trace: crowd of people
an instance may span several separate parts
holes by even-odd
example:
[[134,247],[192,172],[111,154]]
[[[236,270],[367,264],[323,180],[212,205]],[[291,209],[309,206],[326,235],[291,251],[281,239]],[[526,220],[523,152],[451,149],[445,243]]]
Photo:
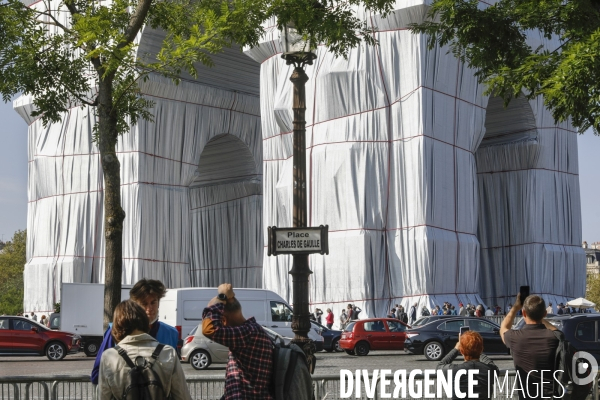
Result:
[[39,323],[44,326],[49,327],[50,325],[50,320],[46,315],[42,315],[38,322],[38,316],[33,312],[29,313],[31,314],[24,313],[26,314],[20,313],[18,313],[17,316],[22,316],[30,319]]
[[[130,290],[130,299],[122,302],[115,309],[112,323],[107,330],[97,356],[91,379],[98,387],[99,400],[110,400],[123,397],[124,390],[129,390],[131,368],[142,365],[150,370],[161,384],[155,388],[173,400],[192,400],[177,353],[178,332],[172,327],[157,320],[160,300],[167,290],[160,281],[142,279]],[[226,379],[223,399],[273,399],[271,384],[274,374],[274,344],[253,317],[246,318],[230,284],[221,284],[217,290],[217,294],[204,308],[201,330],[206,337],[229,348],[229,358],[226,369]],[[511,352],[517,373],[528,376],[519,392],[519,399],[550,397],[557,394],[555,386],[538,373],[543,370],[556,370],[555,354],[563,335],[544,318],[553,310],[552,302],[547,305],[541,297],[533,295],[523,301],[518,294],[515,303],[510,305],[502,322],[499,335]],[[497,366],[483,352],[483,338],[476,331],[468,331],[460,335],[456,346],[439,363],[438,368],[452,370],[456,374],[462,370],[477,370],[474,376],[478,384],[474,391],[482,398],[489,398],[490,372],[498,371]],[[470,315],[474,316],[503,315],[500,306],[484,309],[483,305],[458,303],[458,308],[446,301],[442,306],[436,306],[430,310],[423,306],[420,315]],[[387,316],[410,324],[418,318],[418,303],[414,303],[407,312],[402,305],[396,303]],[[355,305],[349,304],[340,312],[339,321],[343,329],[352,321],[358,319],[361,309]],[[335,319],[332,310],[328,307],[325,313],[318,307],[310,317],[321,324],[324,313],[326,325],[331,328]],[[585,398],[591,386],[575,387],[573,399]],[[512,329],[515,319],[520,313],[527,324],[519,330]],[[467,374],[463,374],[459,385],[452,390],[467,392]],[[557,314],[576,312],[560,303],[557,307]],[[457,355],[464,356],[464,362],[455,363]],[[32,312],[30,319],[38,320]],[[43,315],[39,322],[47,320]]]

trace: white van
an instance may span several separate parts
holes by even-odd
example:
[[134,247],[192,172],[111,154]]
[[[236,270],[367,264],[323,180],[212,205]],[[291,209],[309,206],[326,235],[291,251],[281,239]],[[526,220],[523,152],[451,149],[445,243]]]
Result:
[[[209,302],[217,293],[217,288],[180,288],[178,289],[168,289],[164,298],[160,300],[159,320],[169,325],[176,327],[180,334],[180,339],[185,338],[202,320],[202,312]],[[256,289],[234,288],[236,297],[242,306],[242,312],[246,318],[254,317],[259,324],[272,330],[285,337],[294,338],[294,333],[291,328],[292,309],[282,297],[272,291],[263,289]],[[314,341],[318,351],[323,349],[323,337],[313,328],[308,332],[308,337]]]

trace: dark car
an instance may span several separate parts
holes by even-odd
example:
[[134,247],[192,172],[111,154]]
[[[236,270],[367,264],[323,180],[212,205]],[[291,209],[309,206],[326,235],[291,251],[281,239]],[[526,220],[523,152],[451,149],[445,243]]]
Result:
[[56,361],[63,359],[67,354],[79,352],[81,336],[61,331],[51,330],[44,326],[36,322],[23,317],[13,316],[0,316],[0,355],[46,355],[49,360]]
[[439,360],[457,344],[460,327],[467,326],[472,330],[481,334],[484,342],[484,352],[487,354],[508,354],[508,349],[504,344],[499,334],[500,327],[496,324],[483,318],[471,317],[455,317],[441,319],[413,329],[409,329],[406,333],[407,337],[405,344],[405,350],[414,354],[424,354],[428,360]]
[[[522,328],[525,324],[525,320],[524,318],[520,318],[520,320],[516,323],[513,325],[512,329],[518,330]],[[552,314],[547,314],[546,319],[551,319],[558,316],[560,315]]]
[[339,346],[339,341],[342,334],[342,330],[333,330],[326,327],[314,321],[311,321],[312,327],[322,336],[324,340],[323,345],[323,350],[330,352],[335,351],[340,352],[344,350]]
[[406,331],[408,327],[405,323],[399,320],[390,318],[374,318],[364,320],[352,321],[345,329],[339,342],[340,346],[347,354],[352,355],[364,356],[368,354],[370,350],[403,350],[407,335]]
[[593,355],[600,365],[600,314],[571,314],[569,315],[557,315],[553,317],[547,318],[550,323],[555,326],[564,333],[566,339],[576,351],[584,351]]
[[452,317],[456,318],[458,316],[446,315],[436,315],[434,316],[424,316],[419,318],[411,325],[409,325],[413,328],[420,326],[422,326],[437,320],[447,318],[452,318]]

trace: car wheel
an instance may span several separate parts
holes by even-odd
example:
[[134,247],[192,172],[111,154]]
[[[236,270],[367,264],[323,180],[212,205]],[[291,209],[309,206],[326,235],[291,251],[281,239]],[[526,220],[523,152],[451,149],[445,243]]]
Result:
[[355,352],[352,350],[345,350],[345,352],[349,355],[355,355]]
[[364,342],[359,342],[355,347],[355,351],[358,356],[366,356],[369,352],[369,347],[368,343]]
[[434,341],[427,344],[424,349],[424,354],[427,359],[432,361],[436,361],[440,360],[443,356],[444,354],[444,350],[442,344]]
[[337,352],[341,352],[344,350],[340,347],[339,340],[340,339],[335,339],[332,345],[332,348]]
[[47,346],[46,351],[46,355],[49,360],[54,361],[58,361],[63,359],[66,355],[66,349],[65,345],[59,342],[52,342]]
[[197,370],[202,370],[207,369],[209,365],[210,367],[211,361],[210,355],[206,351],[202,350],[195,350],[189,358],[191,366]]
[[89,357],[93,357],[97,355],[99,348],[99,343],[95,341],[91,341],[91,342],[85,344],[84,351],[85,355]]

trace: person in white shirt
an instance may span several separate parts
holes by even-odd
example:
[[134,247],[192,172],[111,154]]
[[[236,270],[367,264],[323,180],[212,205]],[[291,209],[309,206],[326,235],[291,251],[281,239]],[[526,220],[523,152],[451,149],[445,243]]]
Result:
[[111,333],[118,345],[103,352],[100,364],[98,386],[98,400],[105,400],[122,399],[126,389],[130,383],[128,376],[131,369],[130,364],[121,354],[119,350],[123,349],[128,359],[137,363],[151,363],[153,372],[160,382],[165,397],[174,400],[192,400],[176,349],[168,345],[162,345],[148,334],[150,328],[149,319],[144,308],[132,300],[126,300],[118,304],[114,311]]
[[493,316],[494,314],[494,312],[490,309],[492,308],[488,307],[485,313],[485,316]]
[[547,314],[553,314],[553,306],[551,302],[547,303],[549,304],[547,308],[546,309]]

